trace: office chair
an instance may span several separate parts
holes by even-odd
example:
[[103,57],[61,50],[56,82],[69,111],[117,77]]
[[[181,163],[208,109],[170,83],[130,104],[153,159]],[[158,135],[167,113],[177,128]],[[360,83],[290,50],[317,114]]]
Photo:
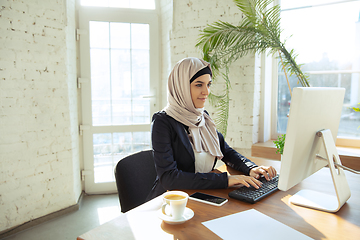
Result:
[[115,170],[115,175],[121,209],[121,212],[126,212],[144,203],[148,194],[149,194],[152,188],[154,182],[156,178],[156,172],[154,163],[152,150],[148,150],[144,151],[138,152],[123,158],[117,164]]

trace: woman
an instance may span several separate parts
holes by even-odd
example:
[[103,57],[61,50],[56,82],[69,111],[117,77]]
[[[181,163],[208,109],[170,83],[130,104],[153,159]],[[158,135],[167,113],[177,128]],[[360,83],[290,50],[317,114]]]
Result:
[[[229,147],[221,133],[217,132],[215,125],[208,113],[203,109],[210,91],[212,73],[210,64],[198,58],[185,58],[177,63],[170,74],[168,81],[168,104],[163,110],[153,114],[151,134],[155,165],[157,173],[157,178],[147,199],[154,198],[167,190],[178,189],[208,189],[225,188],[241,184],[248,187],[253,186],[258,189],[262,184],[257,179],[263,174],[268,181],[276,175],[276,170],[272,167],[259,166]],[[227,165],[246,174],[247,175],[234,175],[230,176],[226,173],[216,173],[212,172],[217,160],[221,160]]]

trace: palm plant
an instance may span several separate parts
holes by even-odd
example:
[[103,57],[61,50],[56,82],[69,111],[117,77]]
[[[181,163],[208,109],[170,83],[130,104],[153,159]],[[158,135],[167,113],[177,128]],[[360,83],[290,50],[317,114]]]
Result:
[[[214,119],[217,124],[217,128],[225,137],[226,135],[228,122],[227,122],[229,114],[229,101],[230,81],[228,76],[229,74],[229,69],[227,65],[225,68],[225,72],[221,74],[225,82],[225,86],[224,93],[220,95],[216,95],[210,92],[209,97],[209,102],[218,109],[217,114]],[[213,69],[213,76],[217,76],[218,72],[218,70],[217,69]]]
[[227,120],[229,109],[228,94],[230,86],[230,82],[228,76],[228,69],[229,65],[247,54],[262,53],[269,49],[269,54],[278,56],[281,65],[288,83],[289,90],[291,95],[291,90],[287,74],[288,72],[290,76],[295,75],[302,86],[309,87],[308,76],[301,71],[301,65],[296,63],[296,59],[297,55],[292,48],[289,52],[285,47],[285,42],[280,41],[280,35],[282,31],[280,27],[280,5],[271,6],[274,0],[233,0],[236,5],[243,14],[243,18],[239,25],[235,26],[229,23],[221,21],[214,22],[201,31],[200,36],[196,45],[202,50],[204,60],[209,61],[214,71],[214,79],[216,79],[219,72],[221,73],[223,68],[227,70],[222,74],[226,82],[224,95],[216,96],[211,96],[212,99],[218,99],[213,103],[222,103],[214,106],[217,108],[218,119],[217,123],[219,128],[225,129],[224,135],[226,135],[227,124]]

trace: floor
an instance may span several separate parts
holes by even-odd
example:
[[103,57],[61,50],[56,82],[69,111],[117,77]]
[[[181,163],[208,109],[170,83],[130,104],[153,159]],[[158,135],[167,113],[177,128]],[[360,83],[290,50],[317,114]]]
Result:
[[85,195],[81,201],[79,210],[62,216],[21,232],[10,236],[3,240],[40,240],[44,239],[61,240],[76,240],[77,237],[86,232],[104,223],[113,219],[121,214],[118,196],[117,194],[112,194],[108,195]]

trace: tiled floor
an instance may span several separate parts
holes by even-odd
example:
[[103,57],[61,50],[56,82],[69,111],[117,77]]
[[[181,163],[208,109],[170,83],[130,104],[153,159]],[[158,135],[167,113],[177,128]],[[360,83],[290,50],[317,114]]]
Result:
[[7,240],[41,240],[45,239],[60,240],[76,240],[77,237],[86,232],[104,223],[113,219],[121,214],[118,196],[117,194],[113,194],[109,195],[85,195],[82,200],[79,210],[62,216],[49,221],[32,228],[5,238]]

